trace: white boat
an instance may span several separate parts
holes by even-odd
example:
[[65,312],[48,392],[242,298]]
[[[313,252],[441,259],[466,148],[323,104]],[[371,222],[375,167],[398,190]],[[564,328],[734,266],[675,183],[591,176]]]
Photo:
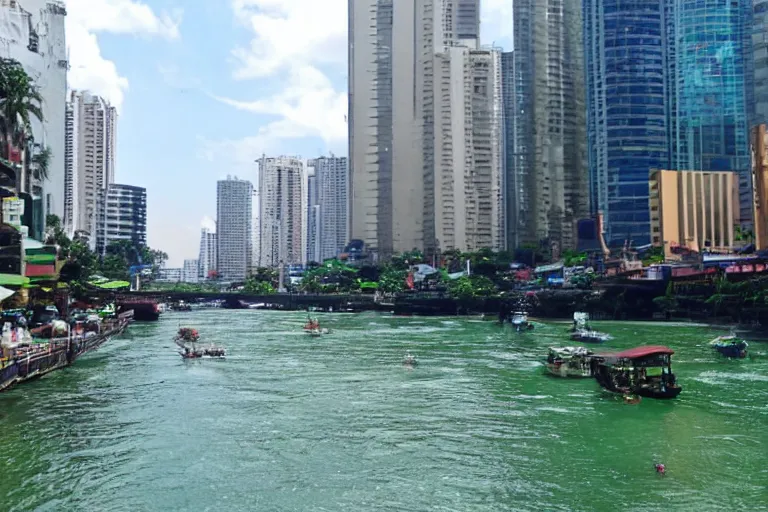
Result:
[[314,337],[318,337],[322,335],[329,334],[331,333],[331,330],[327,328],[314,328],[312,329],[305,329],[305,332],[309,335]]
[[584,329],[578,329],[570,335],[573,341],[577,341],[585,343],[602,343],[612,338],[609,334],[603,333],[597,331]]
[[593,352],[584,347],[569,347],[555,348],[553,347],[549,349],[549,354],[545,366],[548,372],[553,375],[559,377],[585,378],[592,376],[591,365],[591,360]]
[[526,313],[522,312],[514,312],[510,321],[513,327],[518,331],[528,330],[533,328],[532,324],[528,322],[528,318]]

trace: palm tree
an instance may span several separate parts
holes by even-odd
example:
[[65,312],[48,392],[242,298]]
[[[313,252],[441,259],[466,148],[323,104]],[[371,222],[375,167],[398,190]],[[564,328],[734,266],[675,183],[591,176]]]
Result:
[[42,147],[38,144],[33,145],[37,151],[34,152],[30,151],[31,156],[29,162],[32,168],[31,171],[33,177],[38,180],[43,181],[47,180],[49,176],[49,166],[51,155],[51,151],[50,147],[40,148]]
[[34,83],[18,61],[11,59],[0,59],[0,143],[0,156],[8,160],[13,147],[26,151],[28,140],[32,138],[31,131],[31,117],[35,118],[42,122],[44,118],[42,111],[43,100]]

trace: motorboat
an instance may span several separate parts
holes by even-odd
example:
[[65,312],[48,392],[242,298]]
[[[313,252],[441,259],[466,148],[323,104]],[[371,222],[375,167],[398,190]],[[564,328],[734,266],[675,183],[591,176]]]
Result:
[[744,340],[739,338],[734,335],[730,335],[726,336],[720,336],[711,341],[710,345],[722,355],[729,358],[744,358],[747,354],[748,343]]
[[403,365],[412,367],[417,365],[418,363],[417,359],[412,355],[410,353],[406,353],[403,360]]
[[527,330],[532,330],[534,326],[528,320],[528,315],[524,312],[514,312],[511,317],[510,322],[515,329],[519,332]]
[[570,335],[571,340],[580,342],[585,343],[603,343],[611,339],[611,336],[607,334],[592,330],[583,329],[579,329],[574,332]]
[[592,377],[591,359],[594,354],[593,352],[584,347],[569,347],[557,348],[551,346],[545,367],[549,374],[559,377],[566,377],[579,378]]

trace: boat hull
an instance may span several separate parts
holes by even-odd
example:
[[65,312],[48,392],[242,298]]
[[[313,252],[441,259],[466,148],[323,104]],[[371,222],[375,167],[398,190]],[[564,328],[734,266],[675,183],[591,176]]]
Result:
[[592,372],[588,369],[579,369],[570,367],[566,364],[559,364],[547,363],[545,366],[547,372],[551,375],[563,378],[588,378],[592,377]]
[[747,354],[746,347],[735,344],[721,346],[715,345],[714,347],[716,351],[725,357],[730,358],[745,358]]

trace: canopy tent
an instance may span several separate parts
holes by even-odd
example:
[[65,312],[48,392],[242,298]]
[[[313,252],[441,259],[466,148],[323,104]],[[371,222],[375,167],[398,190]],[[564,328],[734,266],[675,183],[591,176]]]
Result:
[[12,290],[0,286],[0,302],[8,298],[14,294],[15,292]]

